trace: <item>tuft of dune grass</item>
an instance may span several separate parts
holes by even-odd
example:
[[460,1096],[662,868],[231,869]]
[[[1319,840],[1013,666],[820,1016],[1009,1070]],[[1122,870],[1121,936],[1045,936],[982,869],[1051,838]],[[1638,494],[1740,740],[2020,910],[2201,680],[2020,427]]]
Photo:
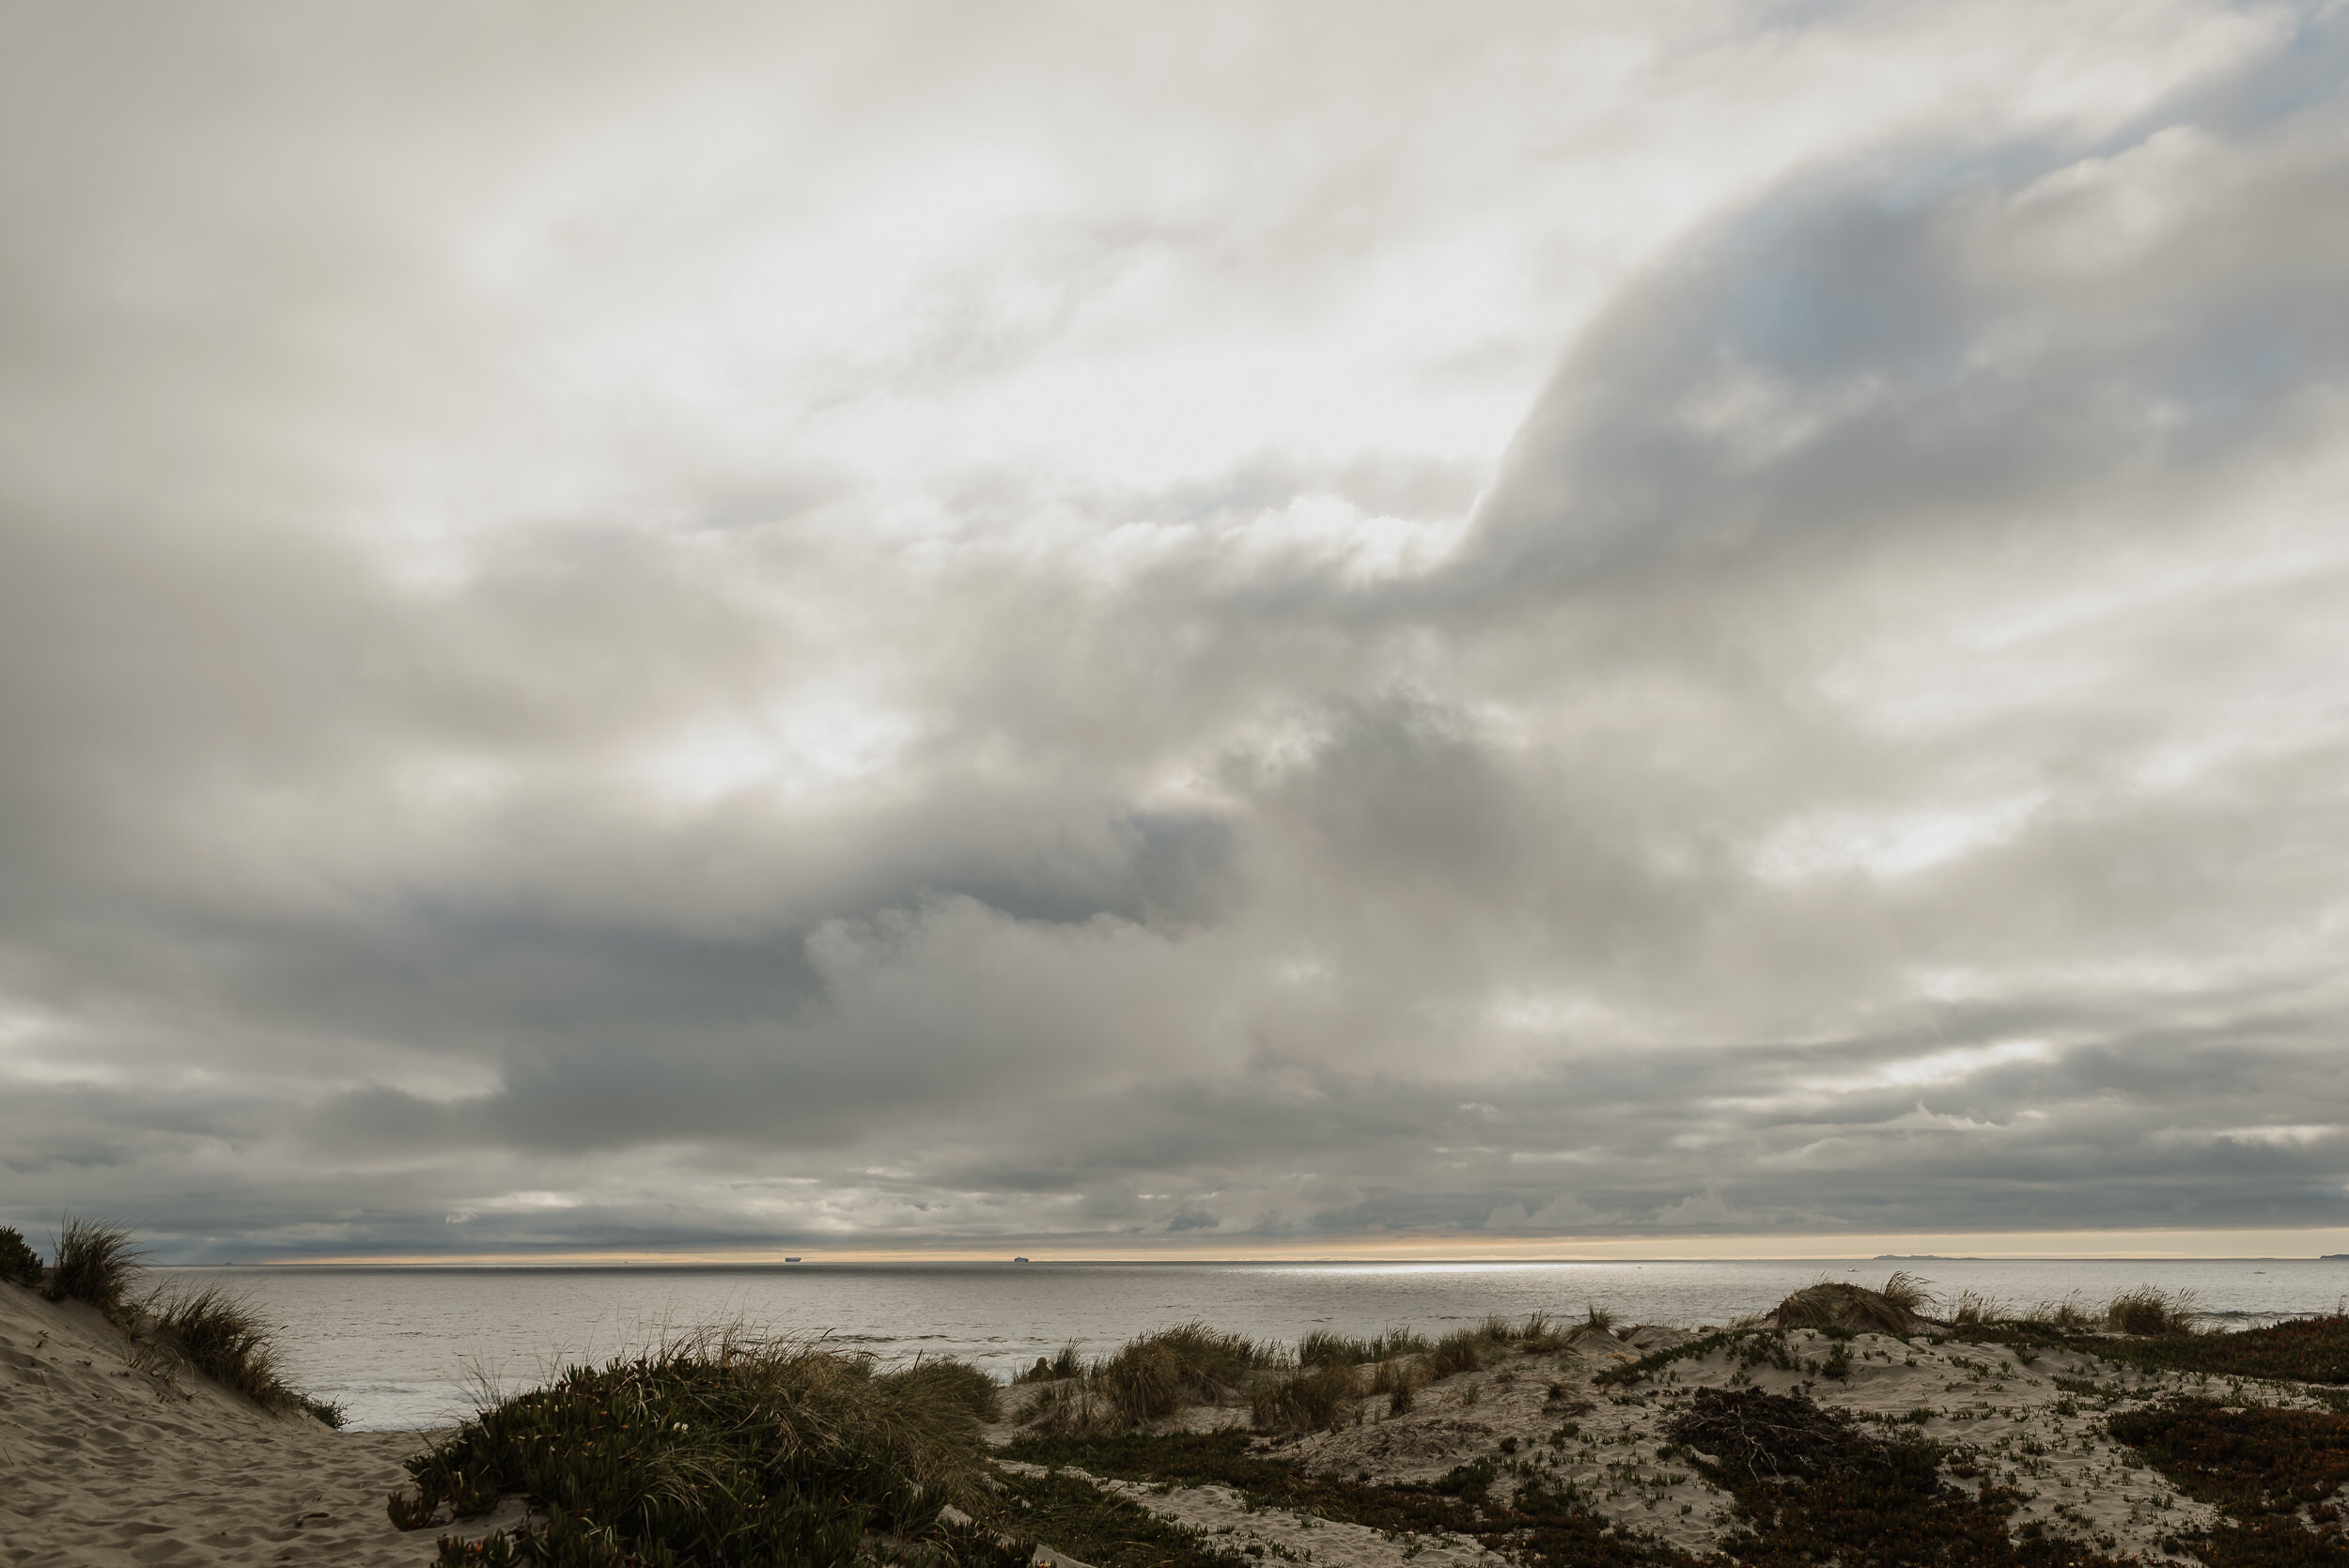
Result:
[[21,1232],[12,1227],[0,1226],[0,1280],[35,1289],[41,1283],[44,1266],[39,1257],[25,1241]]
[[898,1379],[904,1388],[923,1389],[945,1398],[959,1399],[978,1421],[991,1423],[1001,1419],[1001,1388],[991,1375],[970,1363],[952,1358],[925,1357],[903,1370],[886,1375]]
[[1359,1338],[1320,1330],[1308,1333],[1299,1343],[1296,1359],[1300,1366],[1355,1366],[1383,1362],[1426,1352],[1431,1347],[1423,1336],[1398,1327],[1375,1337]]
[[2104,1312],[2105,1326],[2117,1332],[2147,1336],[2172,1336],[2195,1333],[2199,1318],[2195,1293],[2187,1289],[2172,1295],[2148,1283],[2112,1298]]
[[1062,1364],[1046,1368],[1046,1374],[1066,1371],[1066,1376],[1041,1375],[1032,1369],[1027,1381],[1042,1383],[1024,1401],[1018,1419],[1054,1433],[1081,1436],[1129,1430],[1174,1415],[1190,1403],[1217,1404],[1243,1397],[1265,1374],[1285,1365],[1285,1358],[1271,1346],[1193,1321],[1140,1336],[1089,1365],[1067,1366],[1077,1361],[1073,1345],[1063,1352]]
[[341,1407],[301,1392],[285,1380],[273,1327],[249,1300],[212,1284],[168,1297],[158,1296],[148,1304],[147,1335],[206,1376],[277,1415],[303,1411],[336,1428],[342,1425],[346,1415]]
[[68,1216],[53,1245],[54,1259],[43,1293],[53,1301],[76,1300],[91,1305],[112,1320],[120,1320],[131,1305],[131,1295],[142,1272],[141,1256],[128,1226]]
[[1970,1288],[1967,1288],[1945,1303],[1948,1321],[1955,1327],[1974,1327],[1999,1322],[2010,1315],[2005,1308],[1996,1300]]
[[1476,1371],[1482,1364],[1482,1352],[1489,1343],[1481,1328],[1467,1328],[1454,1331],[1439,1340],[1429,1353],[1424,1363],[1430,1379],[1439,1380],[1458,1374]]
[[972,1370],[941,1360],[881,1373],[870,1358],[796,1339],[763,1340],[725,1329],[684,1337],[639,1358],[564,1370],[550,1385],[498,1403],[408,1465],[416,1490],[393,1494],[389,1513],[402,1529],[490,1512],[505,1494],[527,1494],[543,1502],[544,1517],[502,1534],[499,1560],[577,1562],[833,1562],[856,1558],[865,1531],[884,1529],[954,1564],[977,1547],[940,1523],[942,1507],[972,1503],[986,1470]]
[[1014,1383],[1051,1382],[1082,1376],[1084,1365],[1078,1342],[1072,1341],[1066,1343],[1050,1358],[1039,1357],[1033,1366],[1014,1379]]
[[1351,1364],[1313,1366],[1258,1389],[1251,1402],[1252,1417],[1258,1429],[1282,1432],[1304,1432],[1336,1427],[1364,1392],[1357,1369]]

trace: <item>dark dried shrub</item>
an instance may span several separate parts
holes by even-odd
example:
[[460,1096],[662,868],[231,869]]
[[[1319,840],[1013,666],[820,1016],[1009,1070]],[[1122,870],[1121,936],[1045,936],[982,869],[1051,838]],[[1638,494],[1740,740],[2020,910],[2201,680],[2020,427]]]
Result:
[[[1823,1281],[1786,1296],[1769,1315],[1780,1328],[1826,1328],[1880,1332],[1902,1338],[1916,1332],[1919,1325],[1910,1307],[1881,1293],[1845,1282]],[[1910,1304],[1922,1302],[1921,1291],[1903,1290]],[[1907,1277],[1896,1274],[1889,1284],[1900,1284]]]
[[1855,1433],[1847,1419],[1825,1409],[1805,1396],[1775,1394],[1750,1388],[1742,1389],[1700,1389],[1690,1407],[1667,1421],[1664,1431],[1672,1440],[1712,1455],[1729,1472],[1774,1478],[1851,1469],[1855,1444],[1864,1449],[1868,1441]]

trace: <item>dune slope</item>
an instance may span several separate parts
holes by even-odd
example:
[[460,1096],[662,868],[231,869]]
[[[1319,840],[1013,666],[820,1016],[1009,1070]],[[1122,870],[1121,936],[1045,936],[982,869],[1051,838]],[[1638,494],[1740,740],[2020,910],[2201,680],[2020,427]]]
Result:
[[414,1433],[336,1433],[308,1416],[274,1416],[188,1372],[165,1380],[140,1370],[125,1339],[101,1314],[78,1303],[50,1303],[29,1289],[0,1281],[0,1565],[312,1563],[354,1568],[427,1563],[435,1552],[430,1532],[404,1536],[390,1526],[384,1498],[406,1478],[400,1464],[419,1444]]

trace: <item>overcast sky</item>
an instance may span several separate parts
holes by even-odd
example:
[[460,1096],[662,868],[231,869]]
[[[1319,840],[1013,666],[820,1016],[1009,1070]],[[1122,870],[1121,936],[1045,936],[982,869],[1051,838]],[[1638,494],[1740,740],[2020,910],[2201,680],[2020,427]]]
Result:
[[442,6],[0,5],[0,1218],[42,1234],[66,1207],[128,1219],[179,1258],[742,1248],[1259,1255],[1346,1250],[1797,1250],[1831,1236],[2303,1234],[2298,1250],[2349,1248],[2349,10],[2168,0],[1886,4]]

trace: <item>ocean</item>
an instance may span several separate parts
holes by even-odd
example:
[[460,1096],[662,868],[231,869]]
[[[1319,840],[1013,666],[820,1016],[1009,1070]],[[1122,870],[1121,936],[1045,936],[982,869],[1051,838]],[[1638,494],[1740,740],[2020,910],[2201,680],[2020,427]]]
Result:
[[519,1392],[566,1362],[601,1360],[697,1327],[739,1323],[757,1330],[828,1334],[834,1343],[892,1359],[921,1354],[960,1356],[1004,1378],[1071,1340],[1097,1355],[1141,1332],[1193,1318],[1252,1337],[1291,1343],[1315,1328],[1361,1335],[1404,1326],[1433,1335],[1493,1312],[1579,1316],[1590,1303],[1610,1308],[1625,1321],[1699,1327],[1766,1310],[1789,1292],[1824,1277],[1876,1285],[1896,1266],[1930,1279],[1937,1295],[1968,1289],[2020,1307],[2077,1295],[2094,1303],[2141,1284],[2194,1293],[2201,1307],[2230,1326],[2340,1309],[2349,1291],[2349,1263],[2305,1260],[1930,1260],[1875,1261],[1279,1264],[1195,1263],[790,1265],[746,1266],[263,1267],[158,1269],[165,1284],[220,1284],[248,1296],[278,1325],[290,1379],[314,1394],[344,1405],[354,1428],[393,1429],[441,1426],[467,1417],[486,1391]]

